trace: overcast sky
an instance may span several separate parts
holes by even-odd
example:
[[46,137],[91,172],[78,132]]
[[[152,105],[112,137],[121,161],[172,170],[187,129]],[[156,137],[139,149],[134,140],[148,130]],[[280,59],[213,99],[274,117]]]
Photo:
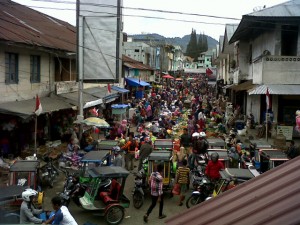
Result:
[[[270,7],[287,1],[284,0],[206,0],[154,0],[123,0],[124,10],[124,32],[130,34],[153,33],[157,33],[166,37],[182,37],[187,34],[191,33],[192,29],[196,30],[197,34],[203,33],[212,37],[218,41],[220,35],[224,35],[225,23],[239,23],[239,20],[225,19],[232,18],[241,19],[243,15],[253,12],[253,10],[258,10],[264,6]],[[75,26],[76,24],[76,0],[13,0],[16,2],[28,6],[62,20],[66,21]],[[177,12],[178,13],[154,12],[141,9],[152,9],[157,10]],[[164,19],[144,18],[146,17],[158,17]],[[128,7],[138,8],[140,9],[128,9]],[[212,17],[202,16],[199,15],[207,15]],[[189,14],[198,14],[193,16]],[[69,4],[62,4],[62,2],[67,3]],[[215,17],[223,17],[221,18],[213,18]],[[95,2],[95,0],[90,1]]]

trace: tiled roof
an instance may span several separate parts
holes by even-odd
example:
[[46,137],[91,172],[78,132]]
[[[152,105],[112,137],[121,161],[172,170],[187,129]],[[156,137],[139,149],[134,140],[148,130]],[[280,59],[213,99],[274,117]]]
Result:
[[142,63],[127,56],[126,55],[122,55],[122,59],[123,63],[125,66],[133,69],[146,70],[152,70],[154,69],[149,66]]
[[66,22],[57,19],[22,5],[9,0],[0,0],[0,40],[20,44],[24,44],[72,52],[76,52],[76,28]]

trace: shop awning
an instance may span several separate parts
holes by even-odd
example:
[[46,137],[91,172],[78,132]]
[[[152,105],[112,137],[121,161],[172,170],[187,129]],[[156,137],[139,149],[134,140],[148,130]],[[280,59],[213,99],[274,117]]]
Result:
[[231,84],[229,85],[223,86],[223,89],[231,89],[235,86],[237,86],[235,84]]
[[[36,100],[34,97],[34,99],[19,101],[10,102],[2,103],[0,105],[0,113],[18,116],[24,119],[26,119],[33,115],[35,115],[34,112],[36,104]],[[73,106],[59,98],[58,96],[53,95],[50,97],[40,97],[40,101],[42,106],[42,114],[57,111],[64,109],[71,109]]]
[[247,81],[243,83],[233,86],[231,89],[235,91],[245,91],[253,88],[257,86],[254,84],[252,84],[252,80],[248,80],[250,81]]
[[118,92],[112,89],[110,94],[109,92],[108,94],[107,87],[96,87],[92,88],[84,89],[84,93],[90,94],[91,95],[95,97],[103,99],[104,104],[105,103],[108,103],[109,98],[110,99],[114,99],[114,100],[119,97],[119,96]]
[[[103,103],[103,101],[102,99],[83,92],[82,96],[83,102],[83,108],[87,108],[95,106]],[[77,106],[80,104],[78,103],[79,95],[78,90],[74,92],[61,94],[59,96],[65,99],[65,101],[75,106]]]
[[248,90],[249,95],[255,95],[266,94],[267,90],[267,88],[269,89],[269,93],[272,95],[300,95],[300,85],[296,85],[280,84],[269,84],[265,85],[260,85],[252,89]]
[[126,81],[129,86],[135,86],[133,87],[141,86],[145,86],[143,87],[147,86],[151,87],[152,86],[148,83],[142,80],[139,81],[139,79],[131,78],[126,78]]
[[127,93],[130,91],[127,89],[116,86],[112,86],[111,89],[123,94],[123,93]]

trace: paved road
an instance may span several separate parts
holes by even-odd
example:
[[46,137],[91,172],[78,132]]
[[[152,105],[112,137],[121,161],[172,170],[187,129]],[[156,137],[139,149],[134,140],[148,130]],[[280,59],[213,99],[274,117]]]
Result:
[[[131,203],[130,208],[126,209],[124,221],[120,224],[129,225],[139,225],[144,224],[143,220],[143,216],[147,210],[151,203],[149,194],[145,199],[144,205],[139,209],[135,209]],[[72,202],[69,207],[70,211],[78,223],[79,225],[83,225],[85,222],[89,222],[98,225],[106,224],[103,217],[96,216],[95,217],[91,211],[86,211],[79,207],[78,207]],[[164,213],[169,217],[183,211],[188,209],[184,206],[177,206],[178,196],[175,196],[171,199],[168,194],[165,198],[164,207]],[[57,180],[53,189],[48,189],[45,191],[44,206],[45,209],[51,209],[50,199],[63,189],[63,175],[61,175],[58,180]],[[126,181],[125,191],[125,195],[132,201],[132,191],[134,184],[134,177],[131,173]],[[158,204],[150,216],[148,224],[164,224],[163,220],[158,219]]]

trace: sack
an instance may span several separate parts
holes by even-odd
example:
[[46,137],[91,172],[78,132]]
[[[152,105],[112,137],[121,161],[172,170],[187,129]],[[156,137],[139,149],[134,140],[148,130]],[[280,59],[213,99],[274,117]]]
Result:
[[176,195],[180,195],[181,189],[181,187],[179,183],[176,183],[173,188],[172,191],[173,194]]

